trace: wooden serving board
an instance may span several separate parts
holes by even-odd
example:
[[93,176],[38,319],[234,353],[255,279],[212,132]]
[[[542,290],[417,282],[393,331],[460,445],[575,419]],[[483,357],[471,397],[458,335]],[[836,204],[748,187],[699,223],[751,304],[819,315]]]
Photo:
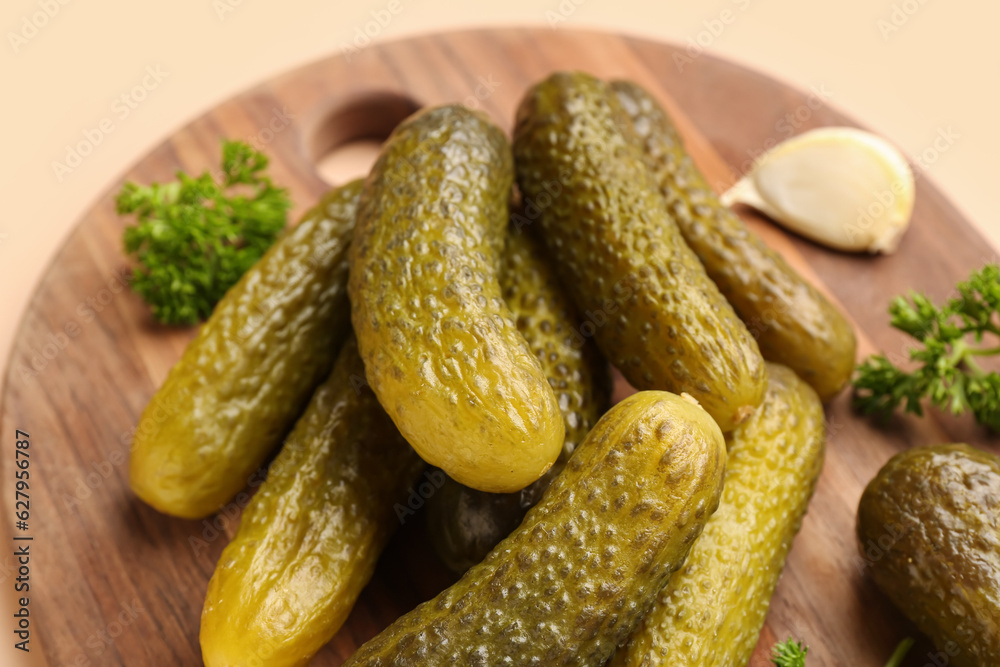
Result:
[[[200,665],[199,619],[207,584],[219,554],[237,525],[234,515],[192,522],[165,517],[136,500],[128,489],[126,464],[131,434],[143,408],[195,331],[155,326],[142,302],[121,285],[126,265],[120,246],[124,222],[114,212],[115,182],[85,216],[42,279],[16,338],[3,392],[3,523],[8,532],[32,536],[31,612],[34,654],[41,650],[50,665]],[[384,137],[394,124],[418,106],[458,101],[483,108],[508,129],[526,86],[558,69],[582,69],[603,77],[629,77],[650,88],[672,111],[697,161],[720,189],[728,186],[756,153],[784,137],[785,130],[856,124],[815,96],[706,54],[677,66],[674,56],[687,56],[679,47],[609,34],[549,29],[509,29],[450,33],[375,45],[347,59],[340,54],[276,78],[216,108],[168,138],[123,176],[141,182],[170,180],[177,169],[196,173],[217,167],[220,138],[256,139],[273,158],[272,177],[291,190],[298,215],[327,188],[315,164],[333,146],[356,139]],[[962,440],[998,452],[998,445],[968,419],[953,419],[933,411],[925,418],[899,418],[883,429],[851,414],[846,394],[828,406],[829,434],[826,466],[815,497],[792,552],[751,666],[766,666],[768,646],[791,635],[810,644],[809,667],[848,665],[880,667],[900,639],[916,632],[864,576],[854,538],[855,511],[862,488],[891,455],[911,445]],[[913,226],[894,257],[868,257],[832,252],[787,234],[746,212],[747,220],[792,263],[839,302],[857,325],[862,356],[881,348],[897,356],[905,352],[904,338],[889,328],[886,307],[891,297],[913,288],[943,299],[972,268],[995,259],[995,252],[933,185],[920,178]],[[411,519],[398,533],[346,625],[313,663],[338,666],[358,646],[398,616],[450,583],[450,577],[430,553],[419,519]],[[15,428],[31,433],[31,520],[29,532],[15,531],[12,483]],[[3,590],[12,596],[12,560],[0,556]],[[907,665],[925,665],[930,648],[925,639],[912,653]]]

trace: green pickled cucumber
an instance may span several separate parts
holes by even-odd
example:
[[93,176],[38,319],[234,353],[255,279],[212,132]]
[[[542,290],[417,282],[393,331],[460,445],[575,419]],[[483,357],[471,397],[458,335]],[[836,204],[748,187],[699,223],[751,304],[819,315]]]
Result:
[[457,104],[424,110],[404,121],[387,140],[363,190],[351,257],[350,290],[353,323],[372,388],[404,436],[424,459],[465,485],[491,492],[515,492],[535,481],[552,466],[563,446],[564,428],[556,396],[503,301],[497,275],[506,232],[513,169],[509,143],[502,131],[481,115]]
[[677,667],[745,667],[751,658],[791,544],[798,531],[822,467],[825,448],[825,425],[822,406],[814,390],[783,365],[768,364],[769,386],[763,403],[751,419],[727,436],[728,458],[722,502],[693,546],[684,566],[672,576],[656,603],[624,647],[618,650],[609,667],[654,667],[658,665]]
[[851,324],[832,303],[754,233],[727,207],[723,205],[685,150],[672,121],[656,100],[639,85],[628,81],[614,81],[610,85],[628,116],[629,136],[636,138],[649,168],[688,246],[697,254],[709,275],[755,337],[764,358],[788,366],[815,389],[823,401],[829,400],[843,388],[851,376],[855,364],[856,338]]
[[1000,665],[1000,517],[1000,458],[962,443],[913,448],[895,455],[866,487],[859,505],[857,531],[860,552],[875,583],[915,625],[932,639],[942,654],[934,663],[959,667],[982,667]]
[[604,353],[638,389],[661,389],[692,394],[726,432],[745,420],[762,400],[766,385],[765,367],[756,342],[685,243],[636,147],[621,128],[628,124],[618,101],[602,81],[583,73],[557,73],[531,89],[518,108],[514,145],[518,180],[529,213],[534,211],[538,226],[576,302],[588,320],[582,330],[593,335]]
[[146,408],[137,427],[130,458],[130,484],[137,496],[161,512],[185,518],[201,518],[219,509],[247,484],[249,478],[266,460],[298,418],[317,385],[327,376],[342,342],[350,331],[347,257],[362,183],[358,181],[330,192],[292,228],[227,292]]
[[202,618],[200,639],[206,667],[226,667],[255,664],[282,667],[302,666],[334,635],[347,618],[361,590],[373,574],[378,557],[399,523],[392,506],[406,498],[408,489],[425,465],[401,436],[364,381],[365,371],[353,337],[344,345],[328,380],[320,386],[270,469],[266,480],[244,511],[237,534],[223,552],[209,586]]
[[568,295],[559,283],[555,272],[536,239],[512,229],[508,236],[499,277],[504,299],[515,318],[517,327],[538,359],[556,394],[565,425],[565,440],[562,452],[553,467],[538,480],[517,494],[493,494],[469,488],[449,478],[428,502],[427,520],[436,550],[444,562],[456,573],[462,573],[485,557],[498,543],[518,526],[526,513],[538,500],[577,446],[607,409],[611,390],[607,364],[591,339],[583,337],[579,331],[582,319]]
[[401,618],[357,651],[346,665],[379,667],[531,665],[601,665],[633,630],[673,571],[681,565],[692,543],[718,504],[726,458],[724,438],[716,423],[694,401],[665,392],[649,391],[632,395],[611,409],[597,424],[516,531],[499,544],[483,562],[470,569],[456,584]]

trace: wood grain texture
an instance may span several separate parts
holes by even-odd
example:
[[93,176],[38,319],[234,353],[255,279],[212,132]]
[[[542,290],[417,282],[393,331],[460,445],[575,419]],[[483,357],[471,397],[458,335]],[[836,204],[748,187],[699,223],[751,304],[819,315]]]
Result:
[[[114,212],[115,182],[85,216],[42,279],[17,335],[3,389],[3,448],[12,448],[16,427],[31,433],[32,567],[31,609],[35,641],[50,665],[199,665],[198,629],[203,597],[216,560],[237,525],[238,503],[214,519],[186,522],[162,516],[136,500],[128,490],[126,461],[131,435],[143,408],[194,332],[155,325],[140,300],[123,288],[122,221]],[[812,109],[809,95],[739,66],[704,55],[678,69],[673,56],[684,51],[668,45],[600,33],[530,29],[455,32],[371,46],[348,61],[340,55],[279,77],[219,106],[170,137],[122,177],[143,182],[169,180],[178,169],[199,172],[217,165],[220,138],[256,138],[273,158],[272,177],[291,190],[298,215],[327,188],[315,168],[316,160],[334,142],[378,134],[412,106],[459,101],[482,108],[508,129],[525,86],[557,69],[582,69],[603,77],[629,77],[650,88],[671,110],[691,150],[713,184],[725,188],[758,150],[784,137],[782,119],[799,111],[796,132],[820,126],[857,124],[824,104]],[[960,440],[997,452],[997,443],[967,419],[953,419],[932,410],[925,419],[899,418],[883,429],[853,415],[844,394],[828,406],[829,436],[826,467],[801,533],[797,539],[751,666],[767,666],[767,647],[791,634],[810,644],[809,666],[882,665],[897,641],[914,630],[864,576],[854,539],[854,515],[862,488],[891,455],[911,445]],[[894,355],[905,354],[904,337],[887,326],[886,307],[891,296],[916,288],[941,299],[974,267],[995,259],[995,252],[926,179],[920,178],[913,226],[894,257],[866,257],[832,252],[786,233],[746,212],[746,219],[796,267],[840,303],[859,328],[861,355],[881,348]],[[347,624],[313,663],[338,666],[355,648],[401,614],[437,592],[451,580],[429,551],[418,516],[411,519],[394,539]],[[12,454],[3,458],[5,528],[13,531]],[[925,665],[929,648],[925,642],[912,652],[909,666]],[[12,589],[9,562],[0,557],[4,588]],[[291,116],[292,124],[280,129],[280,116]]]

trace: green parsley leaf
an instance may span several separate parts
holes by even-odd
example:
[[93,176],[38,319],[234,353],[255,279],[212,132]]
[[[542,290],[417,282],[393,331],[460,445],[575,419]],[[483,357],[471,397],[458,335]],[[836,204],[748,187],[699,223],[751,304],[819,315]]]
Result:
[[800,642],[796,642],[790,638],[784,642],[776,644],[772,650],[772,662],[777,667],[805,667],[805,659],[809,648]]
[[224,294],[269,248],[285,226],[291,203],[286,190],[275,186],[265,174],[269,158],[245,143],[225,140],[223,146],[221,182],[217,182],[208,172],[196,177],[178,172],[176,182],[146,186],[126,182],[117,199],[118,214],[135,216],[135,222],[126,227],[123,237],[125,251],[137,262],[130,285],[151,307],[155,319],[166,324],[191,324],[207,317]]
[[1000,430],[1000,375],[993,371],[987,372],[976,362],[976,357],[1000,354],[1000,324],[996,315],[1000,309],[1000,267],[990,263],[957,286],[958,295],[939,307],[924,295],[916,293],[894,299],[889,308],[891,326],[909,335],[922,345],[909,350],[909,358],[919,364],[913,372],[905,372],[882,354],[873,355],[858,366],[854,384],[853,404],[861,413],[885,417],[900,407],[919,416],[923,414],[921,400],[928,399],[935,405],[956,415],[970,411],[978,422],[994,430]]
[[[772,649],[772,663],[777,667],[805,667],[805,660],[809,649],[801,642],[796,642],[790,638],[784,642],[776,644]],[[885,667],[900,667],[904,658],[914,643],[913,638],[905,638],[897,647]]]
[[912,638],[906,638],[898,645],[886,666],[887,667],[900,667],[903,660],[915,642]]

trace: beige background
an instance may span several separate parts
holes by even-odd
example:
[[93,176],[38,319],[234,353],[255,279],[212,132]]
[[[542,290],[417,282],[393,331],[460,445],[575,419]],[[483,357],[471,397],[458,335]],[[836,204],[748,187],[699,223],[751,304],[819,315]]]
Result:
[[[5,159],[0,162],[0,267],[0,354],[4,357],[37,278],[69,229],[109,183],[162,138],[214,104],[268,76],[338,51],[389,1],[338,2],[309,0],[175,0],[169,3],[142,3],[129,0],[3,0],[0,16],[0,86],[7,100],[3,116]],[[683,3],[622,0],[504,0],[487,4],[441,0],[397,0],[401,9],[375,37],[375,42],[426,31],[484,25],[555,24],[554,29],[581,27],[615,30],[681,42],[699,41],[714,53],[730,57],[802,86],[822,86],[831,93],[830,102],[854,115],[916,157],[932,146],[940,131],[951,131],[959,138],[925,170],[997,245],[1000,240],[1000,189],[993,181],[1000,140],[996,87],[1000,50],[994,27],[1000,22],[1000,4],[979,0],[841,0],[837,3],[796,0],[709,0]],[[108,117],[113,131],[69,174],[56,175],[52,162],[66,160],[67,145],[79,142]],[[143,82],[149,67],[162,72],[160,80],[125,118],[120,96]],[[15,652],[6,640],[0,648],[0,664],[14,664]],[[46,6],[54,16],[38,15]]]

